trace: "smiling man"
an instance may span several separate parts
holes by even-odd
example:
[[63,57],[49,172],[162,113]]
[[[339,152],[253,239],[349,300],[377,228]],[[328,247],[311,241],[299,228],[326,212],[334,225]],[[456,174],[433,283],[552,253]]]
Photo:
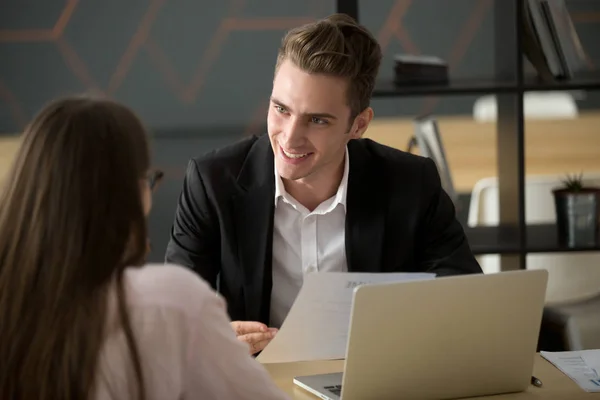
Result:
[[292,30],[284,37],[277,59],[268,114],[268,135],[249,138],[190,161],[179,200],[166,257],[166,261],[183,265],[196,271],[224,296],[239,339],[249,343],[251,354],[261,351],[272,338],[285,318],[307,274],[326,271],[381,272],[435,272],[438,276],[482,272],[471,252],[451,200],[443,190],[435,164],[431,160],[387,147],[362,137],[373,117],[370,101],[381,58],[380,46],[369,32],[346,15],[335,15]]

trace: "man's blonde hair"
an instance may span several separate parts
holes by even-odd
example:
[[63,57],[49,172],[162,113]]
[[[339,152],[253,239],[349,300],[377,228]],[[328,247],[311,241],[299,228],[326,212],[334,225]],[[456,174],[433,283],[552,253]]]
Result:
[[351,118],[355,117],[369,106],[371,98],[382,57],[381,49],[377,41],[367,29],[345,14],[335,14],[328,17],[306,25],[290,30],[283,39],[277,56],[276,72],[284,60],[288,60],[305,72],[312,74],[323,74],[343,78],[348,81],[347,101],[351,111]]

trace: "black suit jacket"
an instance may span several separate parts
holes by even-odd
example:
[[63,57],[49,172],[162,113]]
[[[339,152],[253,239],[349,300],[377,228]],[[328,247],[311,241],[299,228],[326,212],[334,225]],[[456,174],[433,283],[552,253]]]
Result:
[[[274,206],[274,156],[268,137],[255,136],[189,161],[166,253],[166,261],[191,268],[206,280],[226,298],[231,320],[255,320],[268,324],[272,281],[272,241]],[[471,252],[461,225],[456,219],[453,203],[443,190],[437,170],[432,160],[384,146],[367,138],[349,141],[348,147],[350,162],[347,195],[345,239],[348,270],[355,272],[435,272],[438,276],[482,272]]]

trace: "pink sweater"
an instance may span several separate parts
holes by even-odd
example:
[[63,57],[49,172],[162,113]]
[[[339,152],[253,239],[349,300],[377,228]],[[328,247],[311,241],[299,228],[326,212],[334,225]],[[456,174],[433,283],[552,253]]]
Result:
[[[134,333],[140,350],[146,388],[147,400],[217,399],[287,399],[286,395],[277,388],[261,364],[249,355],[247,345],[237,340],[229,323],[224,300],[193,272],[175,265],[149,265],[142,268],[128,268],[125,277],[126,287]],[[102,351],[97,377],[96,400],[135,399],[131,391],[135,380],[123,331],[116,322],[114,296],[111,300],[108,328],[109,332]]]

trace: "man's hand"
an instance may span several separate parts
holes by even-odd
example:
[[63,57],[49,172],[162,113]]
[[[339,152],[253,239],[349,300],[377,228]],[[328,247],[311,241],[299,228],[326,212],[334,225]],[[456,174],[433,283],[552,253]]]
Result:
[[275,328],[269,328],[263,323],[251,321],[232,321],[231,325],[235,332],[238,340],[245,342],[249,345],[249,350],[250,354],[255,354],[263,350],[275,335],[278,330]]

